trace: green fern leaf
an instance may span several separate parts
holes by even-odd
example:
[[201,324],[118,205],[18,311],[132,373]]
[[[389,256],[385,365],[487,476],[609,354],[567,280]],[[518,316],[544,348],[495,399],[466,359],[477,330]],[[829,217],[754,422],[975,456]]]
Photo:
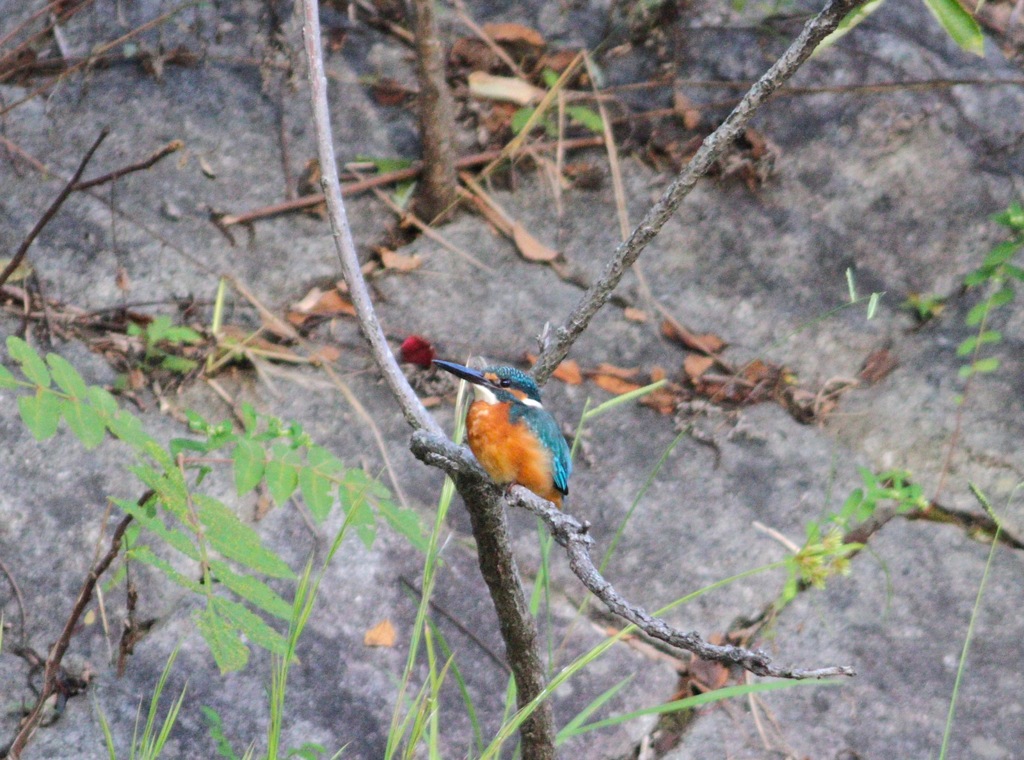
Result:
[[9,336],[6,344],[11,357],[17,361],[21,366],[22,371],[26,378],[38,386],[44,388],[49,388],[51,382],[50,375],[43,360],[24,340],[16,336]]

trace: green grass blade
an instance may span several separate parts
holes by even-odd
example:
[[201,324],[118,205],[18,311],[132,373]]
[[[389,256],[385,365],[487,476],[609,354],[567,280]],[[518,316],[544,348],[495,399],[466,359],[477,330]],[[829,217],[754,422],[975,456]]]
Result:
[[1002,525],[986,497],[973,483],[968,485],[972,492],[994,521],[997,527],[992,540],[988,556],[979,586],[960,657],[949,706],[940,751],[939,760],[946,759],[952,732],[956,705],[970,647],[972,641],[984,591],[999,542]]
[[671,713],[726,699],[757,693],[807,686],[837,686],[845,682],[836,679],[825,679],[821,680],[787,680],[760,682],[730,686],[674,701],[641,709],[585,725],[578,729],[575,735],[580,735],[595,730],[618,725],[647,715]]

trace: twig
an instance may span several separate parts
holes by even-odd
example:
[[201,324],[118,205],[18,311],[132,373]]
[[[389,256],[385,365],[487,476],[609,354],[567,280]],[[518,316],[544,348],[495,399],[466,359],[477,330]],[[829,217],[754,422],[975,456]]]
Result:
[[756,111],[799,67],[812,53],[819,42],[835,29],[841,19],[859,4],[858,0],[830,0],[824,9],[806,24],[801,33],[786,51],[750,89],[733,111],[713,133],[707,137],[695,155],[677,176],[627,239],[618,247],[599,280],[587,290],[562,326],[553,331],[550,343],[541,354],[532,372],[539,382],[545,381],[564,358],[575,341],[587,327],[593,317],[609,299],[623,276],[650,241],[654,238],[699,180],[716,162],[733,141],[740,135]]
[[[316,206],[324,202],[324,194],[315,193],[239,214],[222,216],[218,221],[224,227],[252,222],[257,220]],[[403,169],[394,170],[346,184],[341,188],[342,196],[346,197],[358,194],[379,186],[403,182],[418,177],[422,169],[422,164],[417,162],[411,166]],[[487,164],[501,157],[502,150],[492,150],[463,157],[456,161],[456,168],[464,169]],[[564,141],[566,149],[578,149],[603,145],[603,137],[584,137]],[[542,150],[555,149],[556,143],[543,143],[533,146],[533,150]]]
[[14,578],[14,577],[0,557],[0,569],[6,577],[12,589],[17,601],[20,625],[20,633],[18,640],[17,647],[23,648],[27,646],[26,625],[26,615],[24,599],[20,588]]
[[[730,645],[716,645],[708,643],[695,632],[681,632],[621,597],[596,568],[588,552],[593,541],[588,533],[589,525],[562,511],[520,486],[515,486],[510,493],[510,502],[534,513],[543,519],[555,540],[566,549],[571,569],[578,579],[614,613],[632,623],[645,633],[678,649],[688,651],[703,659],[738,666],[756,675],[792,679],[813,679],[837,676],[854,676],[856,671],[851,666],[834,666],[812,669],[776,666],[766,653]],[[454,478],[489,483],[488,478],[467,450],[454,444],[445,437],[418,430],[412,437],[411,449],[414,455],[426,463],[440,468]]]
[[361,273],[357,253],[348,223],[337,170],[327,98],[327,86],[322,57],[322,49],[317,0],[306,0],[303,4],[303,36],[307,59],[319,160],[322,172],[322,183],[337,254],[363,334],[369,344],[376,363],[409,424],[415,429],[426,429],[441,434],[440,426],[426,410],[406,379],[388,345],[382,328],[376,316],[366,283]]
[[[124,533],[133,519],[131,515],[126,515],[118,525],[111,539],[109,551],[91,569],[79,593],[78,597],[59,638],[51,650],[47,659],[43,684],[35,705],[8,749],[8,757],[18,760],[22,751],[30,739],[38,725],[47,700],[55,691],[62,660],[70,644],[71,638],[86,607],[92,598],[93,592],[99,579],[118,555]],[[142,506],[152,495],[153,491],[148,491],[137,501]]]
[[83,191],[93,187],[113,181],[127,174],[148,169],[167,156],[184,148],[184,143],[180,140],[173,140],[143,160],[118,169],[96,178],[75,183],[72,189],[74,191]]
[[64,187],[24,240],[12,259],[0,274],[0,286],[1,288],[11,275],[23,261],[31,244],[46,225],[58,211],[75,187],[92,156],[109,133],[109,128],[103,128],[95,141],[85,154],[71,179]]

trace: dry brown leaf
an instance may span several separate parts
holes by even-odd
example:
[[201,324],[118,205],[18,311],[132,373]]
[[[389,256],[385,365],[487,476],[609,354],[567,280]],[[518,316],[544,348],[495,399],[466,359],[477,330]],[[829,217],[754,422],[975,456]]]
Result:
[[559,252],[550,248],[538,240],[518,222],[514,222],[512,228],[512,234],[515,244],[523,257],[528,261],[541,262],[550,262],[559,258]]
[[404,273],[410,272],[422,266],[422,258],[416,254],[410,255],[401,254],[386,248],[380,248],[378,252],[382,263],[386,269]]
[[640,404],[653,409],[660,414],[665,415],[670,415],[674,413],[680,402],[686,399],[686,394],[683,393],[681,388],[674,384],[669,384],[644,395],[640,400]]
[[602,389],[616,395],[621,395],[639,389],[641,385],[620,378],[612,375],[602,374],[596,374],[591,377],[592,382]]
[[364,636],[364,645],[372,647],[394,647],[396,639],[396,633],[392,623],[387,619],[385,619],[367,631]]
[[858,376],[862,380],[868,384],[874,384],[885,378],[899,365],[899,361],[891,351],[886,348],[882,348],[874,351],[866,358]]
[[661,324],[661,331],[664,337],[680,344],[689,349],[708,354],[717,354],[728,345],[720,338],[713,334],[696,335],[672,320],[664,319]]
[[469,74],[468,79],[469,91],[472,96],[483,99],[512,102],[522,106],[538,102],[546,95],[545,91],[518,78],[492,75],[482,71],[474,71]]
[[[583,376],[578,363],[574,360],[565,360],[559,364],[553,372],[552,377],[560,381],[570,385],[580,385],[583,381]],[[527,353],[527,359],[532,367],[536,362],[538,357],[533,354]]]
[[701,112],[685,94],[678,90],[674,92],[673,103],[673,110],[682,120],[684,128],[691,131],[696,130],[700,124],[701,116]]
[[662,367],[658,365],[654,365],[650,371],[650,379],[652,383],[660,381],[667,377],[667,373]]
[[510,22],[508,23],[486,23],[482,25],[483,30],[496,42],[513,44],[521,43],[536,47],[544,47],[546,43],[541,34],[536,30],[518,23]]
[[644,323],[648,321],[649,317],[646,311],[633,307],[625,307],[623,310],[623,314],[626,319],[633,322]]
[[685,358],[683,364],[683,369],[687,376],[692,379],[698,378],[714,365],[714,359],[707,356],[695,354],[688,354]]
[[295,325],[301,325],[311,316],[355,316],[355,309],[350,300],[334,289],[325,292],[314,286],[301,301],[293,305],[287,315],[288,321]]
[[341,351],[338,347],[331,345],[325,345],[319,347],[312,353],[308,357],[310,361],[315,364],[332,363],[341,357]]
[[600,363],[597,367],[588,374],[599,375],[608,375],[625,380],[631,380],[637,377],[639,373],[639,369],[635,368],[623,368],[607,363]]

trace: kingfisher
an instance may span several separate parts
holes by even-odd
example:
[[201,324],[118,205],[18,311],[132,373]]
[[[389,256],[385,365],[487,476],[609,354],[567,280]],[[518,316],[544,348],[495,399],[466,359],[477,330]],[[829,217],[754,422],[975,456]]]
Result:
[[475,399],[467,412],[466,427],[469,447],[483,468],[496,483],[503,485],[519,484],[561,508],[563,496],[568,494],[568,481],[572,468],[569,448],[554,418],[543,407],[538,386],[528,374],[514,367],[492,366],[477,370],[453,362],[434,360],[433,364],[473,384]]

